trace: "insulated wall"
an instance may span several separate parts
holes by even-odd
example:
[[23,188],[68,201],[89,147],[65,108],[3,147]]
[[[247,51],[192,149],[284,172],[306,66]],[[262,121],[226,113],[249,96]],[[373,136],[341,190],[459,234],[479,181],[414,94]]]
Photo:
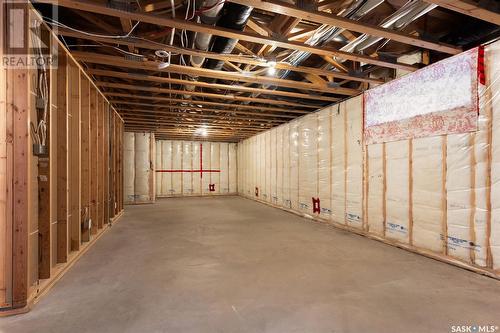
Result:
[[358,96],[254,136],[239,143],[239,194],[318,219],[330,222],[356,232],[427,255],[464,266],[498,277],[500,272],[500,107],[498,100],[498,77],[500,73],[500,42],[485,47],[486,85],[479,88],[479,114],[477,130],[461,134],[437,135],[382,143],[366,144],[363,135],[363,96]]
[[124,200],[125,204],[134,204],[154,202],[155,196],[155,188],[154,169],[156,153],[155,152],[156,147],[154,134],[146,132],[125,132],[124,137]]
[[309,215],[344,224],[361,229],[363,222],[363,157],[362,134],[362,96],[350,100],[303,117],[255,136],[239,144],[240,165],[239,174],[241,173],[239,189],[241,194]]
[[159,140],[156,143],[156,197],[216,195],[237,194],[237,145],[233,143]]

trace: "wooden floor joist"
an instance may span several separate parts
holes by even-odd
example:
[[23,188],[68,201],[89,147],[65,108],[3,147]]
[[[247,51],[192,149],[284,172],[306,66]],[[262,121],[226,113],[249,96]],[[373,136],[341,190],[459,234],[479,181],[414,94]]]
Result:
[[[202,56],[211,59],[224,61],[228,61],[255,66],[265,67],[269,67],[267,59],[259,59],[258,57],[233,54],[219,54],[211,52],[191,49],[139,39],[127,38],[116,39],[94,36],[91,37],[85,34],[68,30],[63,28],[59,28],[57,33],[65,37],[73,37],[81,39],[85,39],[105,43],[112,45],[122,45],[126,46],[133,45],[140,48],[157,51],[159,49],[190,56]],[[384,83],[384,80],[374,78],[349,75],[349,73],[326,70],[320,68],[300,66],[294,66],[284,62],[276,62],[276,69],[287,70],[300,73],[309,73],[324,76],[329,76],[340,79],[359,82],[363,82],[377,84]]]
[[180,29],[184,29],[190,31],[211,34],[217,36],[242,40],[254,43],[276,46],[288,49],[308,52],[320,55],[334,56],[349,60],[361,62],[389,68],[413,71],[417,69],[415,66],[399,63],[394,63],[386,61],[373,57],[345,52],[329,47],[317,47],[298,42],[291,42],[283,41],[277,38],[260,36],[261,35],[244,32],[198,23],[194,23],[178,19],[174,19],[156,16],[151,14],[135,12],[129,12],[105,6],[98,3],[86,0],[40,0],[37,2],[51,4],[74,9],[121,18],[124,18],[165,27]]
[[[196,76],[253,83],[272,86],[283,87],[306,90],[350,96],[358,94],[360,91],[355,89],[338,87],[336,88],[331,88],[326,84],[322,85],[312,83],[283,79],[267,76],[263,76],[257,75],[252,72],[247,72],[243,73],[237,72],[231,72],[177,65],[173,64],[163,69],[158,68],[159,63],[145,60],[141,61],[128,60],[122,57],[106,55],[97,53],[75,51],[73,54],[78,60],[88,63],[100,64],[125,68],[138,69],[161,72],[166,72]],[[140,74],[136,77],[140,78]]]

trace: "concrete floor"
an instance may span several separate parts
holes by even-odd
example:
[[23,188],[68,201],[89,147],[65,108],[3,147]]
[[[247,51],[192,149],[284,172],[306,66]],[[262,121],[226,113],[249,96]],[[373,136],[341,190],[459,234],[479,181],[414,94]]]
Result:
[[500,282],[471,272],[327,226],[314,223],[288,213],[240,197],[161,199],[154,205],[126,206],[126,216],[107,233],[89,251],[28,314],[0,319],[0,332],[225,332],[229,333],[246,332],[371,332],[452,332],[452,325],[500,325]]

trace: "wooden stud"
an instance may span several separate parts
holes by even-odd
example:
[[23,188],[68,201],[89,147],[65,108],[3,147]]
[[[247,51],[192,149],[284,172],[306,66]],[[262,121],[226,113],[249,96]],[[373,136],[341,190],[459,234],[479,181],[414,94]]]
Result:
[[98,174],[97,170],[98,166],[98,116],[97,93],[96,88],[92,87],[90,89],[90,145],[91,149],[90,160],[90,203],[92,224],[91,233],[94,236],[98,230],[98,209],[97,205],[98,201]]

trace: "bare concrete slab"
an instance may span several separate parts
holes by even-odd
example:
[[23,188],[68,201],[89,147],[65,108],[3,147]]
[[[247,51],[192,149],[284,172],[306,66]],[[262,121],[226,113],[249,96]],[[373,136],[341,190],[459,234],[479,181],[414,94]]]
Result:
[[385,332],[452,332],[452,325],[487,325],[500,326],[500,282],[465,270],[295,216],[289,213],[238,197],[162,199],[153,205],[127,206],[125,215],[67,274],[28,314],[0,319],[0,332],[229,332],[326,332]]

